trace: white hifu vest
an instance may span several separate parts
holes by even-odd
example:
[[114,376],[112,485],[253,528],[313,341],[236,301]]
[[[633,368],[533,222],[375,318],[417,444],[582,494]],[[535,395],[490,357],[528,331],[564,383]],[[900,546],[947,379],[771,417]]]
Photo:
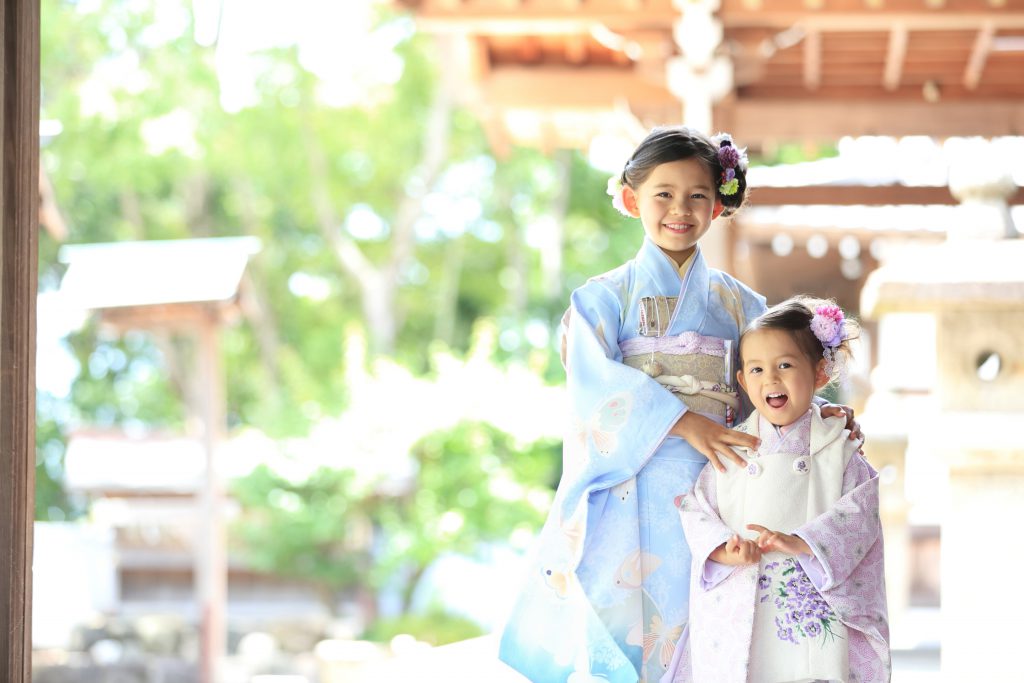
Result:
[[[848,458],[844,453],[847,433],[840,418],[821,419],[818,407],[813,405],[811,420],[811,453],[774,453],[759,455],[753,452],[739,451],[749,463],[744,469],[723,458],[728,470],[717,475],[716,484],[719,512],[724,523],[747,539],[757,538],[757,532],[745,529],[747,524],[758,524],[769,529],[789,533],[828,510],[842,496],[842,481]],[[807,579],[794,557],[774,551],[762,556],[754,595],[755,611],[748,672],[750,683],[775,683],[822,680],[848,681],[849,677],[847,632]],[[740,429],[757,435],[758,416],[755,412]]]

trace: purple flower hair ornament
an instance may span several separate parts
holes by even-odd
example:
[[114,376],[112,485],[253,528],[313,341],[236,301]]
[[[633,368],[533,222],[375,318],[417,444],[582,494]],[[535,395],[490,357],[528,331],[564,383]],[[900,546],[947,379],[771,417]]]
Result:
[[835,375],[837,367],[836,348],[844,341],[843,330],[845,317],[841,309],[834,305],[824,305],[816,308],[810,324],[810,329],[823,346],[823,357],[826,361],[825,372],[830,378]]
[[843,340],[843,325],[845,318],[841,309],[834,305],[825,305],[816,307],[810,326],[815,336],[822,344],[824,348],[836,348]]
[[721,195],[728,196],[735,194],[740,189],[735,168],[745,172],[749,163],[744,149],[737,148],[729,134],[721,133],[711,138],[718,150],[717,154],[720,166],[723,170],[718,190]]

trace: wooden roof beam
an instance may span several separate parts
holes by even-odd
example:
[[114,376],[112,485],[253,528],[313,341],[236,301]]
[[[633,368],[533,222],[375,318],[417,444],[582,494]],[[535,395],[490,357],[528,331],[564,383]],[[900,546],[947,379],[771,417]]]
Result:
[[779,29],[798,25],[806,30],[818,30],[824,32],[887,32],[895,24],[902,24],[910,31],[956,31],[982,27],[989,22],[996,22],[1001,30],[1015,30],[1024,29],[1024,12],[1018,11],[960,13],[949,11],[934,14],[916,13],[885,14],[881,12],[859,13],[831,13],[823,10],[814,12],[723,14],[717,15],[726,29],[775,27]]
[[[846,14],[860,12],[866,10],[873,14],[888,15],[909,14],[913,13],[928,14],[935,13],[935,9],[929,6],[936,0],[775,0],[756,2],[748,0],[720,0],[720,13],[724,15],[744,13],[754,15],[754,21],[761,21],[778,13],[795,14],[812,10],[816,13],[829,14]],[[1008,11],[1019,11],[1021,7],[1020,0],[954,0],[943,2],[942,12],[969,13],[988,13],[994,17],[999,16]]]
[[905,25],[895,24],[890,32],[888,48],[883,78],[883,84],[886,89],[892,91],[899,87],[906,55],[909,33]]
[[[667,104],[678,106],[678,100],[662,85],[638,79],[632,70],[612,67],[590,67],[585,78],[581,77],[579,69],[571,67],[525,67],[500,66],[492,68],[489,76],[481,84],[481,101],[495,108],[554,110],[552,109],[612,110],[617,100],[623,99],[630,102],[642,102],[651,106]],[[593,83],[601,83],[600,87],[595,87]]]
[[[947,186],[909,186],[894,184],[873,186],[857,185],[819,185],[786,187],[768,186],[750,186],[749,202],[751,206],[806,205],[865,206],[906,205],[959,205],[959,201],[955,199]],[[1020,188],[1007,200],[1010,205],[1024,205],[1024,189]]]
[[814,30],[809,30],[805,36],[803,48],[804,52],[803,71],[803,75],[805,86],[811,90],[816,90],[821,84],[821,70],[822,52],[821,35],[820,31]]
[[952,136],[985,136],[1019,135],[1024,128],[1024,100],[979,99],[975,101],[943,102],[941,109],[922,101],[839,100],[835,101],[789,98],[777,95],[773,98],[740,98],[718,104],[714,120],[717,128],[730,131],[737,139],[749,146],[780,141],[833,140],[845,135],[928,135],[940,138]]
[[995,34],[995,23],[990,21],[983,25],[976,37],[969,60],[966,67],[963,79],[964,86],[969,90],[977,89],[988,56],[991,51]]

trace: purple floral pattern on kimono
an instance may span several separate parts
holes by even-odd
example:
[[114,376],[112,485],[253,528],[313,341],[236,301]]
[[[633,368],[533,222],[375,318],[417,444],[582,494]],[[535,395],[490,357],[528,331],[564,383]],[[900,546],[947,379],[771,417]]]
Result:
[[[878,495],[878,474],[862,456],[851,457],[843,477],[841,498],[827,511],[792,532],[807,542],[824,578],[811,583],[836,620],[847,626],[850,680],[857,683],[887,682],[892,677],[883,569],[883,554]],[[704,658],[709,668],[702,672],[709,681],[744,683],[748,677],[750,636],[736,633],[737,625],[751,626],[750,605],[742,590],[707,591],[699,584],[710,553],[734,533],[719,517],[713,470],[708,466],[689,493],[679,498],[680,514],[695,564],[691,582],[691,608],[714,597],[714,607],[691,612],[691,621],[681,639],[675,657],[661,683],[693,683],[694,665],[692,654],[681,651],[689,646],[693,630],[735,635],[713,639],[714,657]],[[725,587],[749,584],[756,596],[769,586],[772,577],[757,572],[755,565],[736,567],[716,586]]]
[[774,561],[765,565],[764,570],[758,580],[760,595],[759,603],[764,603],[771,599],[780,614],[774,619],[778,630],[777,635],[778,639],[798,644],[798,638],[813,639],[820,637],[835,637],[832,626],[837,622],[835,614],[815,588],[800,564],[795,558],[790,557],[780,561]]

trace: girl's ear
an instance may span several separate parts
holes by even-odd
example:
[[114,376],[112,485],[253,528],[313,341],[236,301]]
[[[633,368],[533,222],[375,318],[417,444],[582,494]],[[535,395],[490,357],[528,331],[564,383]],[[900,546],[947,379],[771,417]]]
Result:
[[712,219],[714,220],[721,214],[725,208],[720,198],[716,198],[715,204],[713,210]]
[[830,379],[825,370],[826,366],[826,361],[823,359],[817,363],[815,374],[815,387],[818,391],[829,383]]
[[634,189],[625,184],[621,190],[623,203],[630,215],[638,219],[640,216],[636,194]]
[[736,374],[737,380],[740,385],[746,394],[747,392],[748,394],[744,374],[742,370],[737,370]]

